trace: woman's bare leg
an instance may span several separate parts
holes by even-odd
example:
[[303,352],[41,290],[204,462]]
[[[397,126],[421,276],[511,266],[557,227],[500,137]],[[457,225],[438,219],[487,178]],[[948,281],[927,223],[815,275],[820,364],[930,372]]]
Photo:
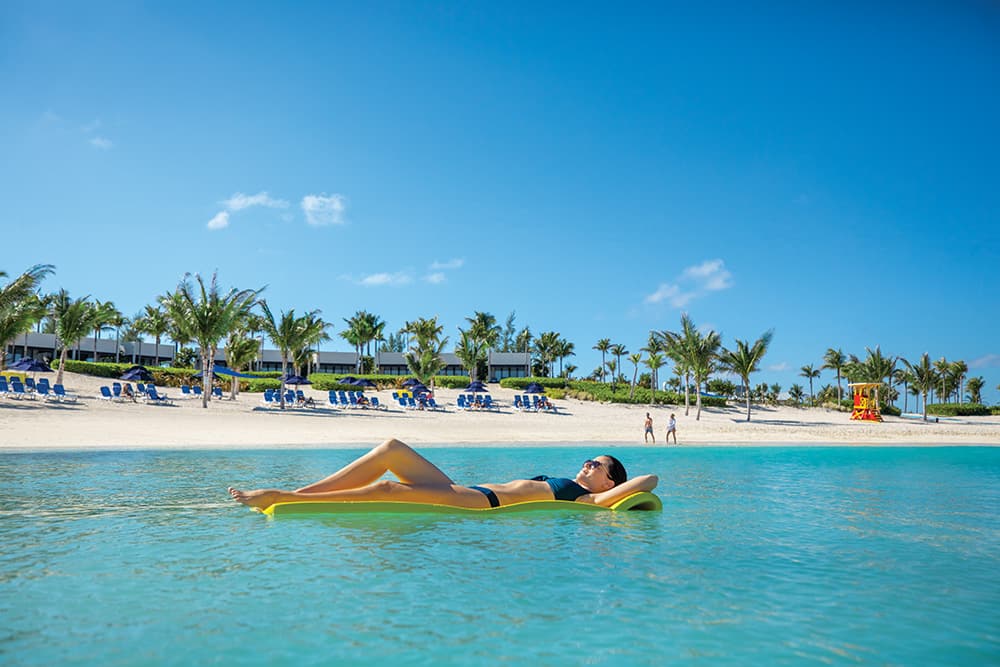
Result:
[[454,482],[438,468],[406,444],[396,439],[389,439],[333,474],[319,481],[296,490],[297,493],[313,494],[361,488],[371,484],[388,472],[393,473],[399,481],[405,484],[423,486],[450,486]]
[[250,491],[242,491],[229,487],[229,493],[233,499],[243,504],[263,510],[277,502],[316,501],[346,502],[351,501],[394,501],[441,504],[460,507],[485,508],[490,503],[481,492],[468,488],[455,485],[416,486],[388,480],[380,480],[363,487],[329,491],[305,493],[298,491],[285,491],[274,489],[266,489]]

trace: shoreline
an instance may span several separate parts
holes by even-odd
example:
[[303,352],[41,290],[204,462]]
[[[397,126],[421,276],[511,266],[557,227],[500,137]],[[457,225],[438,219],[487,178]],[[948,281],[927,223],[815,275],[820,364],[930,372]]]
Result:
[[[174,406],[112,403],[98,399],[100,385],[110,385],[110,380],[66,373],[64,385],[80,399],[70,404],[0,398],[0,452],[268,449],[361,449],[395,436],[417,447],[542,447],[627,446],[664,448],[747,447],[883,447],[1000,446],[1000,416],[951,418],[935,422],[888,416],[883,423],[851,422],[848,413],[818,408],[755,406],[749,423],[743,405],[702,409],[702,420],[695,420],[695,407],[687,417],[682,406],[611,404],[566,399],[556,401],[558,413],[520,413],[512,408],[513,391],[491,386],[491,396],[503,406],[498,412],[456,410],[456,390],[438,389],[435,396],[445,411],[409,411],[396,406],[386,410],[336,409],[326,405],[325,392],[306,390],[319,407],[281,410],[262,406],[260,394],[242,394],[237,401],[217,400],[202,410],[200,400],[175,400]],[[670,414],[677,416],[679,444],[664,444],[663,436]],[[643,444],[643,424],[647,411],[653,418],[657,444]],[[367,392],[390,404],[390,391]],[[166,394],[176,399],[180,391],[167,387]]]

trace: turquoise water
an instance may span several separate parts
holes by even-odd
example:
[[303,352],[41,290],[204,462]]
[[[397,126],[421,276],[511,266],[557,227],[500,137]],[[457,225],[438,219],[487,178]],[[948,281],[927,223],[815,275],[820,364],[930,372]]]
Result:
[[389,515],[270,520],[226,500],[225,486],[298,485],[321,477],[356,455],[357,450],[0,454],[0,662],[6,665],[273,664],[595,664],[999,664],[1000,652],[1000,450],[993,448],[448,449],[424,452],[459,482],[468,484],[540,474],[573,475],[583,460],[606,450],[622,459],[632,473],[656,472],[664,513],[538,514],[483,518]]

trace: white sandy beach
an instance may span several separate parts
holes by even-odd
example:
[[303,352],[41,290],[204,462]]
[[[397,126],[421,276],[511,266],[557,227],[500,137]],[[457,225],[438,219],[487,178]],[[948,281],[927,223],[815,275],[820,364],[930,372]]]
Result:
[[[490,394],[503,405],[499,412],[466,412],[455,409],[456,390],[439,389],[435,395],[446,411],[406,411],[394,405],[387,410],[336,409],[327,405],[325,392],[305,390],[321,407],[281,410],[263,407],[260,394],[242,394],[237,401],[213,401],[203,410],[200,400],[175,400],[173,406],[105,402],[97,398],[103,379],[67,373],[64,384],[80,400],[65,404],[26,400],[0,399],[0,450],[163,448],[278,447],[329,447],[370,446],[392,435],[419,446],[467,444],[481,446],[571,445],[581,443],[642,444],[645,412],[652,413],[658,446],[664,446],[664,432],[670,413],[677,413],[680,446],[798,444],[877,445],[1000,445],[1000,417],[959,418],[926,423],[919,420],[889,417],[881,424],[851,422],[848,414],[816,408],[812,409],[754,407],[751,422],[746,422],[743,407],[705,408],[697,422],[693,405],[687,417],[682,406],[610,405],[569,399],[556,401],[558,414],[520,413],[511,407],[513,391],[496,388]],[[391,402],[390,391],[374,392],[384,402]],[[181,396],[178,388],[165,390],[172,399]]]

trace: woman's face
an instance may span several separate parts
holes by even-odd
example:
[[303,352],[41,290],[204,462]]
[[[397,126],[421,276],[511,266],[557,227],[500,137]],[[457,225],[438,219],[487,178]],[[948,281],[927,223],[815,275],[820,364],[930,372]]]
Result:
[[609,458],[605,456],[598,456],[593,459],[586,461],[578,475],[578,484],[582,478],[586,483],[580,484],[594,492],[602,492],[613,488],[615,485],[609,474],[609,466],[611,462]]

